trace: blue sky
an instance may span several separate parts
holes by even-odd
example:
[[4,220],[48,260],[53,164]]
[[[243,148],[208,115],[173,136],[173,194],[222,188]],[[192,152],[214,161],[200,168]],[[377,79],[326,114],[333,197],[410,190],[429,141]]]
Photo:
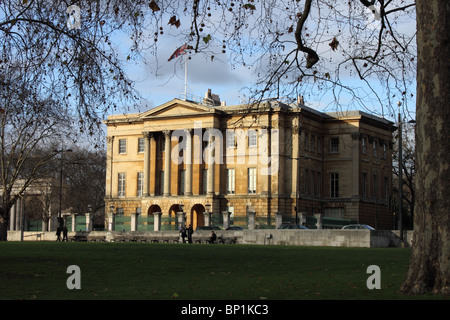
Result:
[[[147,65],[143,64],[135,65],[129,64],[127,68],[128,74],[135,83],[135,87],[141,94],[145,101],[138,110],[131,111],[142,112],[160,105],[182,95],[185,89],[185,56],[181,56],[169,62],[167,61],[173,52],[184,43],[180,34],[169,34],[178,30],[165,28],[165,33],[171,35],[162,37],[158,41],[158,57],[149,57],[149,61],[157,61],[157,66],[153,63]],[[228,52],[224,54],[215,54],[214,61],[200,54],[192,54],[188,62],[187,85],[189,94],[203,97],[206,91],[210,89],[229,105],[238,104],[246,99],[248,94],[243,88],[251,85],[257,80],[253,70],[240,66],[232,66],[228,61]],[[357,109],[381,115],[390,120],[397,120],[397,105],[392,106],[389,111],[385,106],[382,111],[376,101],[367,98],[363,103],[352,107],[352,109]],[[334,111],[330,104],[335,98],[330,94],[321,95],[320,90],[315,90],[313,98],[308,98],[309,93],[305,91],[306,105],[321,111]],[[342,72],[340,77],[344,83],[353,86],[361,86],[361,82],[353,75]],[[320,46],[318,52],[322,60],[326,60],[334,53],[330,49],[327,41]],[[413,97],[408,103],[404,112],[410,120],[414,116],[415,102]],[[381,92],[385,89],[377,79],[371,79],[370,84],[377,92]],[[339,101],[343,107],[347,105],[351,98],[348,94],[341,94]],[[408,27],[411,31],[415,30],[415,22],[401,23],[400,28]],[[415,88],[408,88],[411,92],[415,93]],[[396,98],[392,98],[392,104],[396,103]],[[414,24],[414,28],[410,27]]]

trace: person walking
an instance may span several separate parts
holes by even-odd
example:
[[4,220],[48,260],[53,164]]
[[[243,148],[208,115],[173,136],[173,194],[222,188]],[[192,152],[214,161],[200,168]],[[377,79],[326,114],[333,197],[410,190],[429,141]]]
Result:
[[184,227],[182,227],[180,231],[180,233],[182,240],[183,243],[186,243],[186,236],[187,238],[186,228]]
[[64,226],[63,229],[63,237],[62,241],[64,241],[68,242],[68,230],[66,226]]
[[188,230],[187,228],[188,243],[192,243],[192,235],[194,232],[193,227],[192,229],[192,225],[189,225]]
[[56,241],[61,241],[61,229],[58,225],[57,231],[56,229],[56,234],[57,238]]

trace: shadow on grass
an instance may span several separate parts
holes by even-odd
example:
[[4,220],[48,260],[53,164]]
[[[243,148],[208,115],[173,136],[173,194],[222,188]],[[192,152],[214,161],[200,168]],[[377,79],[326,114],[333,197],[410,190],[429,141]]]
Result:
[[[0,244],[0,299],[176,299],[189,300],[218,299],[222,300],[324,299],[401,299],[426,297],[408,297],[400,295],[398,291],[406,273],[410,253],[409,249],[390,248],[386,249],[237,245],[160,244],[138,243],[64,243],[42,242],[9,242]],[[369,290],[365,284],[369,275],[366,268],[370,265],[378,265],[381,271],[381,290]],[[66,272],[69,265],[79,265],[81,273],[81,290],[69,290],[65,283],[71,275]]]

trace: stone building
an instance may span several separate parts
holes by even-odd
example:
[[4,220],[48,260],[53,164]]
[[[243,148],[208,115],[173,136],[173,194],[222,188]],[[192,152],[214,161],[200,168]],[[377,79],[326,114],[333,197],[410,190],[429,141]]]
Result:
[[139,220],[143,229],[146,224],[152,230],[162,222],[162,229],[176,228],[177,212],[184,212],[186,224],[192,224],[194,228],[211,222],[205,212],[211,212],[214,216],[230,218],[226,223],[247,227],[249,212],[262,225],[274,226],[276,213],[281,213],[285,222],[294,219],[301,223],[319,213],[325,218],[353,221],[382,229],[392,229],[393,216],[389,209],[389,200],[392,188],[392,132],[396,129],[390,121],[359,111],[323,113],[305,106],[300,99],[294,104],[286,104],[276,100],[269,100],[253,105],[247,104],[228,106],[209,90],[203,99],[196,101],[175,99],[143,113],[109,116],[105,122],[107,126],[107,146],[106,211],[110,217],[132,217]]

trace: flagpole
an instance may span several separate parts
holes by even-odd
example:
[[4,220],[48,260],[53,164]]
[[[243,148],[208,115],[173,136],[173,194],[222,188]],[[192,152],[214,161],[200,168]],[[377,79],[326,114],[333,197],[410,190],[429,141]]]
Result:
[[188,55],[186,52],[185,67],[185,101],[187,101],[187,67]]

